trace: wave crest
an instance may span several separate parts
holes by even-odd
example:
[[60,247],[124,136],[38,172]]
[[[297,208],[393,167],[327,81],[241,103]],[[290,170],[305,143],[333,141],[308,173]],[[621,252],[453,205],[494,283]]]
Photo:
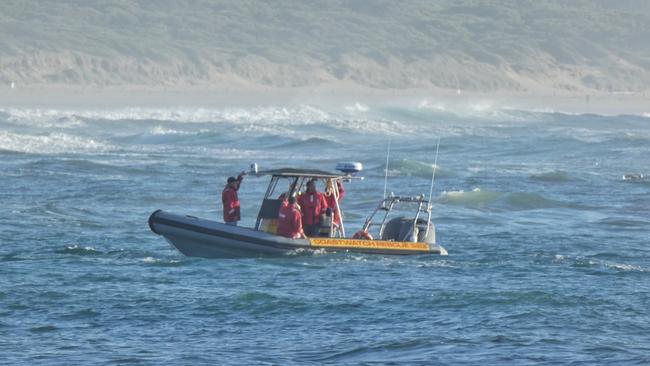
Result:
[[[389,169],[393,175],[416,176],[416,177],[431,178],[433,172],[434,164],[423,162],[417,160],[405,159],[398,160],[390,162]],[[443,169],[437,165],[435,174],[437,178],[448,177],[454,176],[454,172]]]
[[198,108],[182,108],[178,109],[164,108],[130,108],[95,110],[38,109],[8,109],[0,110],[7,121],[17,124],[39,127],[63,127],[68,126],[73,127],[92,121],[162,121],[199,123],[222,122],[248,122],[271,123],[298,121],[326,121],[332,119],[331,115],[322,110],[308,105],[302,105],[293,108],[279,107],[235,108],[212,109]]
[[440,203],[462,206],[472,208],[480,208],[493,207],[502,208],[508,210],[529,210],[568,206],[560,202],[549,199],[535,193],[523,192],[513,192],[507,193],[488,191],[483,191],[479,188],[475,188],[471,191],[453,191],[443,192],[439,200]]
[[84,256],[91,256],[98,255],[102,254],[102,252],[97,250],[94,248],[89,246],[83,247],[80,246],[75,244],[76,245],[68,246],[61,250],[57,251],[58,253],[63,254],[70,254]]
[[80,152],[91,153],[104,152],[114,148],[111,145],[95,139],[81,137],[63,133],[52,133],[45,135],[27,135],[11,133],[6,131],[0,131],[0,150],[24,153],[45,154],[80,153]]
[[439,202],[448,204],[472,207],[484,207],[497,201],[503,194],[498,192],[483,191],[479,188],[475,188],[471,191],[466,192],[464,191],[447,191],[443,192]]

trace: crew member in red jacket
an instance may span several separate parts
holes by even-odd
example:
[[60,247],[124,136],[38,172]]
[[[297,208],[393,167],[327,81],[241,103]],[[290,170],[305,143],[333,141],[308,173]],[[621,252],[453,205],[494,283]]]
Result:
[[292,196],[286,201],[284,201],[279,210],[277,232],[278,234],[292,239],[301,238],[306,238],[302,225],[301,213],[296,204],[296,198]]
[[246,172],[241,172],[237,178],[233,177],[228,177],[227,184],[224,188],[222,194],[223,211],[224,221],[226,224],[236,226],[238,221],[240,220],[240,202],[237,193]]
[[302,220],[304,227],[305,234],[308,236],[318,236],[319,230],[320,216],[324,214],[328,207],[324,194],[316,190],[316,180],[312,179],[307,184],[307,190],[299,197],[298,202],[302,211]]
[[328,188],[328,192],[326,194],[326,200],[328,207],[332,209],[333,220],[334,224],[338,226],[341,222],[340,217],[338,213],[340,210],[339,208],[338,212],[336,208],[345,195],[345,190],[341,182],[337,181],[336,183],[338,188],[338,200],[335,198],[334,191],[331,186]]

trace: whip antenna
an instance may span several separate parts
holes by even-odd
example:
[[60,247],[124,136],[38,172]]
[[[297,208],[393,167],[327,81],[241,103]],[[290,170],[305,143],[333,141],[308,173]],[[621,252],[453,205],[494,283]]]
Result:
[[389,139],[387,151],[386,163],[385,170],[385,174],[384,191],[383,196],[384,200],[386,198],[387,188],[388,168],[389,166],[389,160],[391,144],[391,139]]
[[433,188],[434,186],[435,175],[437,167],[437,161],[439,148],[440,142],[440,136],[438,136],[438,141],[437,141],[435,157],[434,162],[432,177],[430,189],[429,198],[429,206],[431,206]]

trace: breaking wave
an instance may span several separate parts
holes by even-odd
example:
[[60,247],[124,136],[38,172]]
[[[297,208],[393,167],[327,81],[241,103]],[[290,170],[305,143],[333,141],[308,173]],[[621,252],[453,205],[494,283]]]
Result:
[[456,118],[488,121],[513,122],[537,122],[547,120],[556,113],[552,110],[526,109],[519,108],[492,100],[477,100],[469,102],[449,102],[424,99],[417,106],[417,110],[444,117],[458,119]]
[[[583,268],[588,268],[609,270],[617,272],[628,273],[645,273],[650,272],[650,268],[649,267],[636,264],[618,262],[619,258],[616,263],[612,260],[609,260],[597,258],[603,255],[598,255],[586,257],[580,256],[572,256],[556,254],[552,260],[553,263],[562,264],[567,264],[574,267]],[[610,255],[606,255],[603,257],[611,257]]]
[[497,201],[503,194],[498,192],[483,191],[479,188],[475,188],[471,191],[453,191],[443,192],[439,200],[441,203],[464,206],[477,208],[489,205]]
[[[411,159],[401,159],[399,160],[391,161],[389,165],[389,173],[393,175],[412,176],[426,178],[431,178],[434,166],[433,164]],[[454,172],[444,169],[437,165],[436,170],[436,177],[450,177],[455,176]]]
[[549,199],[535,193],[519,192],[504,193],[500,192],[483,191],[477,187],[471,191],[454,191],[444,192],[439,199],[440,203],[455,205],[473,208],[486,208],[490,207],[499,208],[504,208],[510,210],[529,210],[569,206],[569,205]]
[[113,138],[113,140],[123,143],[151,145],[160,144],[182,144],[187,143],[205,145],[209,145],[224,141],[223,135],[216,131],[212,131],[208,129],[202,129],[194,131],[190,131],[179,129],[174,129],[158,125],[145,132],[131,135]]
[[62,254],[69,254],[83,256],[91,256],[100,255],[103,253],[95,249],[95,248],[88,246],[83,247],[75,244],[75,245],[68,246],[61,250],[58,250],[57,253]]
[[207,130],[203,130],[196,132],[192,132],[172,129],[163,127],[164,126],[157,126],[150,130],[150,135],[156,136],[163,135],[192,135],[200,133],[207,132]]
[[26,135],[13,133],[5,131],[0,131],[0,150],[24,153],[53,154],[74,153],[84,152],[87,153],[95,153],[104,152],[115,148],[113,146],[98,139],[81,137],[63,133],[50,133],[43,135]]
[[149,257],[142,258],[141,261],[146,264],[151,265],[163,267],[174,267],[181,266],[187,263],[187,261],[174,260],[154,258],[155,257],[147,256]]
[[96,110],[34,109],[11,109],[1,110],[5,115],[6,120],[10,122],[38,127],[60,127],[69,120],[81,122],[93,121],[163,121],[196,123],[219,122],[252,122],[277,123],[291,121],[326,121],[332,118],[329,114],[317,108],[305,105],[293,108],[274,107],[213,109],[195,108],[181,108],[177,109],[165,108],[131,108]]
[[354,111],[338,113],[329,113],[312,106],[302,105],[295,107],[273,107],[206,109],[173,109],[129,108],[110,110],[66,110],[16,109],[0,110],[5,123],[15,126],[39,128],[91,128],[114,129],[126,124],[133,128],[139,129],[143,126],[152,125],[151,129],[144,133],[150,135],[175,136],[201,133],[206,131],[187,131],[183,128],[169,127],[174,124],[201,125],[209,130],[221,132],[233,132],[243,134],[272,134],[288,136],[317,137],[342,131],[350,133],[378,133],[392,135],[412,134],[415,130],[411,127],[390,119],[367,118],[357,112],[364,110],[364,105],[356,106]]
[[345,106],[344,109],[349,112],[360,112],[364,113],[369,111],[370,109],[368,106],[362,103],[358,102],[357,102],[352,105]]

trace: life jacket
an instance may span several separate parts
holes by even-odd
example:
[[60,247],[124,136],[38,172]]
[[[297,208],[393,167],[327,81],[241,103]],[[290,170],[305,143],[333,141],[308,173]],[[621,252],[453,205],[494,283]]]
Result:
[[327,202],[323,193],[316,191],[311,192],[306,192],[301,195],[298,199],[298,201],[302,211],[303,225],[317,225],[320,221],[320,215],[325,213],[328,206]]
[[[335,198],[335,196],[331,187],[329,191],[325,195],[326,200],[328,207],[332,209],[333,214],[333,221],[335,225],[340,225],[341,219],[339,215],[340,209],[339,203],[341,202],[345,195],[345,190],[343,184],[338,180],[336,183],[338,190],[338,202]],[[336,207],[339,206],[339,210],[337,212]]]
[[227,222],[240,221],[240,202],[238,198],[237,191],[239,187],[238,185],[236,189],[226,186],[222,193],[223,213],[224,221]]
[[340,217],[338,213],[339,210],[340,212],[340,206],[338,211],[337,212],[336,208],[338,205],[338,203],[333,193],[329,195],[326,195],[326,200],[328,207],[332,209],[333,221],[336,225],[340,225]]
[[292,205],[287,204],[280,207],[278,215],[278,221],[277,234],[290,238],[298,238],[303,231],[300,211]]

